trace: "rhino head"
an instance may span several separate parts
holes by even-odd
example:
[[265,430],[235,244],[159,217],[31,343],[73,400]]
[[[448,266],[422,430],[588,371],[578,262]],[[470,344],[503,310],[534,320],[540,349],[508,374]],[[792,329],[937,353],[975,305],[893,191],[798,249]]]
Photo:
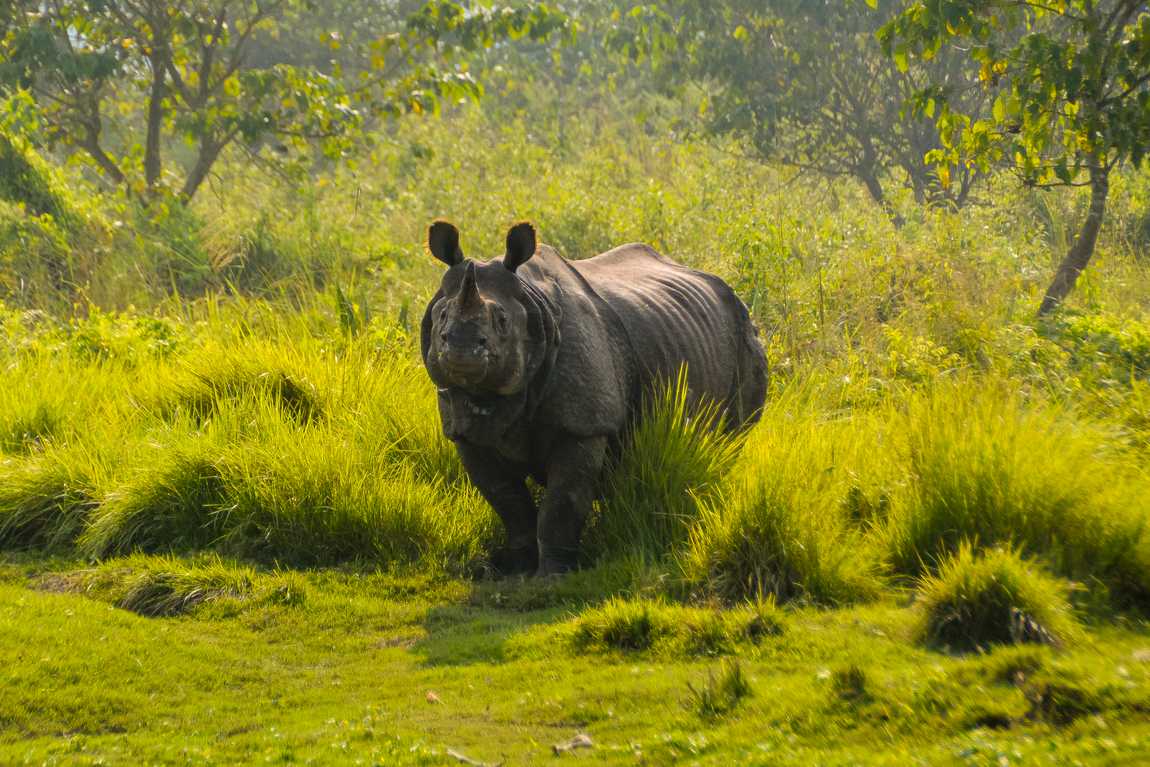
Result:
[[476,395],[512,395],[523,391],[547,354],[548,339],[555,334],[554,323],[540,294],[517,276],[516,270],[536,254],[537,246],[535,230],[530,223],[520,223],[510,229],[506,238],[506,251],[502,258],[480,263],[464,257],[456,227],[444,221],[436,221],[428,230],[428,248],[433,255],[449,267],[442,279],[440,289],[429,305],[424,318],[422,340],[424,361],[433,380],[442,388],[461,389]]

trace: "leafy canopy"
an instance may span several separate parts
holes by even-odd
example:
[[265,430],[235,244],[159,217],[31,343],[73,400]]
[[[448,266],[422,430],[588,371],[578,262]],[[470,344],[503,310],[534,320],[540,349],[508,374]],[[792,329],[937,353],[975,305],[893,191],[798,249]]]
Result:
[[929,158],[942,167],[960,160],[984,168],[1004,159],[1025,181],[1034,185],[1065,185],[1077,183],[1081,172],[1093,168],[1107,170],[1121,162],[1142,163],[1150,146],[1150,18],[1147,3],[1128,0],[934,0],[914,2],[879,33],[884,49],[905,69],[913,56],[930,61],[952,42],[961,42],[979,67],[978,79],[982,87],[995,95],[991,114],[977,119],[954,107],[953,91],[938,87],[923,90],[915,101],[920,110],[937,106],[941,147]]
[[[193,196],[224,149],[237,144],[259,162],[282,169],[302,164],[313,149],[332,159],[344,157],[374,119],[411,112],[435,111],[443,101],[479,97],[481,88],[468,71],[461,54],[527,35],[539,40],[567,27],[566,16],[544,5],[516,8],[428,0],[398,25],[352,36],[320,27],[313,33],[334,55],[352,37],[361,48],[356,72],[347,72],[337,56],[310,64],[277,57],[275,41],[287,31],[296,36],[315,21],[316,5],[306,0],[52,0],[18,0],[0,16],[0,89],[17,103],[21,93],[30,95],[38,108],[44,142],[83,152],[113,182],[150,195],[174,186],[185,199]],[[173,138],[196,148],[192,162],[178,174],[165,169],[164,151]]]

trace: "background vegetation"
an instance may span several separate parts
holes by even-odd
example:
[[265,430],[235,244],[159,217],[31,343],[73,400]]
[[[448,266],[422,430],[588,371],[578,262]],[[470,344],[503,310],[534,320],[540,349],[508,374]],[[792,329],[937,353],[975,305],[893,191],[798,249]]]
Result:
[[[704,19],[655,7],[586,2],[562,9],[519,8],[453,16],[452,5],[299,9],[317,33],[283,25],[283,46],[254,34],[239,80],[282,64],[337,91],[386,71],[394,109],[369,109],[349,97],[340,133],[278,144],[270,127],[222,146],[196,190],[184,189],[209,138],[240,114],[234,103],[196,124],[176,84],[160,101],[160,171],[149,171],[148,65],[125,53],[109,72],[105,149],[125,176],[117,181],[61,124],[40,83],[8,70],[0,121],[0,532],[3,647],[32,646],[62,630],[63,610],[78,610],[86,630],[141,643],[153,624],[93,609],[91,599],[171,623],[185,642],[241,631],[222,645],[177,656],[157,645],[147,677],[163,688],[167,661],[198,669],[316,632],[262,671],[291,703],[270,718],[320,739],[351,737],[358,756],[439,764],[452,732],[483,758],[505,757],[484,727],[499,726],[524,764],[553,723],[512,706],[508,692],[548,667],[559,725],[620,746],[592,751],[604,761],[635,762],[628,733],[659,763],[687,757],[718,763],[761,754],[764,718],[780,761],[846,763],[929,742],[935,756],[977,763],[1034,754],[1040,741],[1067,759],[1135,758],[1145,745],[1146,627],[1150,579],[1150,175],[1134,161],[1108,168],[1105,224],[1073,294],[1042,320],[1034,312],[1091,209],[1091,189],[1026,187],[998,163],[969,164],[936,134],[933,116],[901,111],[937,75],[978,78],[957,54],[947,66],[885,59],[875,32],[903,6],[835,6],[843,24],[810,22],[794,4],[772,6],[769,24],[754,27],[739,4]],[[502,532],[440,433],[433,389],[417,357],[417,323],[441,273],[422,245],[427,222],[441,215],[460,223],[469,253],[496,256],[506,224],[525,217],[571,259],[636,239],[729,280],[749,306],[767,349],[773,381],[762,424],[735,442],[704,430],[672,385],[633,437],[585,535],[585,571],[555,583],[489,581],[486,560]],[[75,690],[36,682],[50,671],[9,649],[15,694],[0,705],[0,754],[36,761],[73,753],[109,759],[179,759],[138,706],[139,681],[80,668],[73,650],[52,650]],[[409,678],[473,701],[451,712],[397,689],[347,737],[317,723],[353,716],[338,690],[309,699],[287,679],[342,654],[351,688],[377,686],[378,642],[386,642],[386,686]],[[219,713],[160,705],[175,733],[228,728],[246,717],[233,694],[256,682],[240,674],[233,690],[196,689]],[[219,742],[183,741],[202,761],[260,759],[284,745],[247,732]],[[370,62],[376,38],[404,35],[401,75]],[[783,81],[766,83],[748,48],[792,62]],[[292,738],[290,759],[339,760],[313,740]],[[609,685],[634,664],[661,670],[660,680]],[[495,673],[495,711],[463,689]],[[853,113],[823,81],[876,100]],[[9,47],[25,43],[26,22],[0,14]],[[829,38],[826,68],[798,44]],[[995,92],[976,92],[962,108],[994,110]],[[872,88],[854,82],[853,56],[865,56]],[[845,165],[881,137],[867,171]],[[967,699],[971,679],[986,687],[984,711]],[[430,705],[436,713],[396,719],[388,711]],[[722,38],[700,58],[684,39]],[[127,729],[132,746],[116,755],[109,734]],[[906,164],[935,148],[943,165]],[[579,682],[606,658],[606,676]],[[18,617],[27,599],[39,625]],[[822,97],[844,108],[829,119]],[[437,77],[433,92],[410,78]]]

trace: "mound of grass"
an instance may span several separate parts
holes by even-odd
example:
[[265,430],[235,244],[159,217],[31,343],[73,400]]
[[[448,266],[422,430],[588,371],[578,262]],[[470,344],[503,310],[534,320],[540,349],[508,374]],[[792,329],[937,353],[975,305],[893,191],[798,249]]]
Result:
[[[310,366],[296,358],[306,349],[293,347],[274,341],[256,341],[237,338],[233,344],[221,337],[198,352],[196,361],[182,378],[167,391],[159,394],[156,409],[161,416],[170,419],[185,415],[198,422],[207,421],[238,401],[255,399],[272,403],[286,418],[299,424],[310,424],[322,416],[324,408],[318,389],[305,372]],[[327,372],[321,365],[320,372]]]
[[658,639],[675,633],[676,625],[667,613],[667,608],[663,605],[645,600],[631,601],[616,597],[580,615],[576,622],[574,638],[579,647],[630,651],[650,649]]
[[223,479],[216,460],[198,452],[176,450],[161,454],[150,467],[124,486],[109,493],[79,540],[79,548],[88,556],[99,558],[140,551],[149,553],[193,550],[210,546],[223,532],[222,509],[226,501]]
[[716,500],[724,479],[736,460],[742,440],[720,430],[718,409],[709,403],[693,404],[688,396],[687,380],[684,370],[676,380],[655,396],[634,428],[616,465],[611,468],[601,513],[594,519],[585,539],[589,548],[599,556],[640,555],[657,560],[682,546],[698,517],[700,504]]
[[1045,575],[1029,564],[1014,550],[1000,547],[977,555],[970,545],[962,544],[956,554],[942,561],[937,575],[928,575],[921,579],[917,603],[921,615],[917,633],[919,640],[931,646],[963,651],[980,649],[996,644],[1038,643],[1058,646],[1066,643],[1076,632],[1075,622],[1064,596],[1066,589],[1062,583]]
[[689,697],[689,706],[703,719],[712,720],[730,713],[745,699],[753,694],[752,688],[738,661],[733,659],[724,659],[721,663],[718,673],[709,672],[706,682],[698,688],[688,683]]
[[299,606],[306,600],[307,588],[299,574],[258,574],[253,568],[227,563],[214,555],[190,561],[167,557],[134,556],[106,564],[92,571],[76,574],[73,588],[110,602],[121,608],[149,617],[167,617],[192,611],[207,603],[228,602],[249,605],[270,605]]
[[1114,453],[1108,434],[1040,401],[1027,403],[993,385],[980,391],[966,384],[940,387],[912,406],[905,420],[909,431],[911,483],[903,503],[892,515],[887,534],[888,557],[895,571],[917,575],[968,540],[984,546],[1013,542],[1025,553],[1041,555],[1054,571],[1073,577],[1101,579],[1121,596],[1141,601],[1150,596],[1150,572],[1140,551],[1150,518],[1150,497],[1144,480],[1126,457]]
[[649,599],[628,599],[613,597],[601,604],[584,610],[571,624],[571,637],[576,648],[582,650],[652,651],[670,656],[712,656],[733,653],[740,644],[756,644],[784,633],[785,621],[779,611],[770,600],[729,610],[718,610],[683,606]]
[[772,412],[766,418],[780,417],[778,424],[764,423],[750,438],[722,496],[703,505],[699,521],[692,531],[682,562],[685,578],[697,588],[736,603],[770,596],[781,601],[801,600],[824,604],[841,604],[874,598],[881,585],[874,559],[857,530],[848,525],[845,510],[849,488],[828,470],[835,465],[821,430],[813,423],[797,425]]
[[445,567],[458,571],[469,568],[491,544],[496,530],[493,514],[475,490],[419,481],[411,468],[388,463],[386,456],[379,458],[352,452],[337,433],[321,429],[298,435],[286,430],[270,439],[234,453],[225,478],[227,505],[220,544],[221,550],[262,561],[276,561],[301,566],[328,565],[354,561],[383,564],[420,562],[432,568]]
[[0,549],[32,549],[59,551],[69,549],[82,531],[98,503],[91,473],[83,455],[75,451],[67,452],[53,451],[27,459],[8,459],[0,463]]

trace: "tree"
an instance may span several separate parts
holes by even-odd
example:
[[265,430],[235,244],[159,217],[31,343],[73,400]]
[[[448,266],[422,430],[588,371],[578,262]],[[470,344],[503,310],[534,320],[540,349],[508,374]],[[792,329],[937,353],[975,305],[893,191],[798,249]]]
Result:
[[[149,199],[170,188],[183,200],[192,199],[224,150],[237,143],[255,157],[264,145],[316,149],[333,158],[346,153],[371,117],[437,109],[442,100],[479,96],[480,87],[462,65],[452,62],[457,53],[521,35],[544,37],[565,26],[565,17],[547,7],[517,8],[466,6],[447,0],[427,1],[397,29],[377,29],[364,46],[366,66],[349,79],[338,60],[324,67],[275,59],[254,64],[248,60],[255,49],[267,50],[283,29],[310,29],[334,51],[342,45],[339,35],[310,25],[313,5],[303,0],[17,0],[0,19],[0,89],[29,91],[38,103],[49,141],[84,152],[109,180]],[[182,139],[194,148],[191,161],[175,171],[165,159],[175,139]],[[275,166],[291,162],[282,154],[259,158]],[[105,128],[112,120],[121,123],[116,131]],[[143,142],[129,138],[142,132]]]
[[933,81],[950,84],[954,100],[977,112],[981,94],[961,87],[975,72],[962,56],[944,55],[902,69],[883,54],[875,34],[895,13],[894,0],[883,0],[876,11],[849,0],[728,0],[704,4],[684,1],[639,7],[625,19],[636,32],[620,35],[619,42],[626,54],[660,56],[650,45],[662,37],[663,60],[708,94],[702,110],[708,131],[743,136],[758,155],[829,176],[849,176],[862,182],[874,200],[893,214],[884,180],[892,170],[900,171],[919,202],[941,202],[960,207],[967,199],[979,171],[961,165],[950,170],[954,184],[942,185],[936,170],[924,164],[924,155],[939,146],[933,122],[924,116],[904,113],[905,100]]
[[1024,183],[1035,187],[1090,186],[1090,206],[1075,241],[1057,269],[1040,305],[1039,315],[1051,313],[1063,303],[1091,259],[1105,214],[1111,172],[1122,163],[1141,165],[1150,146],[1150,15],[1147,2],[1127,0],[931,0],[912,3],[880,32],[884,49],[907,67],[909,59],[930,60],[949,48],[964,48],[978,65],[981,84],[994,99],[992,114],[977,119],[949,101],[945,91],[930,88],[919,95],[918,104],[933,103],[938,110],[937,126],[942,146],[930,158],[944,167],[959,162],[978,169],[1006,160]]

